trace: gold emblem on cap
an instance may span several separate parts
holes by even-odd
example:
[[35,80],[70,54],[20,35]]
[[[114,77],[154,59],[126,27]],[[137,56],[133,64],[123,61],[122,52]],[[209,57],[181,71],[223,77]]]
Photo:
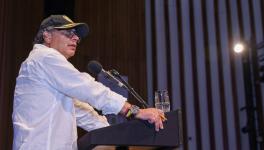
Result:
[[63,14],[63,18],[68,21],[72,23],[74,22],[68,17],[64,15]]

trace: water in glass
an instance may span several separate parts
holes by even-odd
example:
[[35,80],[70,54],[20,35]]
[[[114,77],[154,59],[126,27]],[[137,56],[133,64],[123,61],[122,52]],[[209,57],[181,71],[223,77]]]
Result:
[[160,91],[156,91],[155,94],[155,106],[157,109],[161,109],[162,110],[165,112],[169,112],[170,110],[170,104],[168,92],[167,90],[158,90]]

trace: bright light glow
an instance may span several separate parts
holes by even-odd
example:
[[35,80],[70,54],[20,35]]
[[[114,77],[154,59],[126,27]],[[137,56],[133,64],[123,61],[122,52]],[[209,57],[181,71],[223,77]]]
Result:
[[243,44],[239,43],[237,43],[236,45],[235,43],[234,50],[236,53],[240,53],[244,51],[245,48]]

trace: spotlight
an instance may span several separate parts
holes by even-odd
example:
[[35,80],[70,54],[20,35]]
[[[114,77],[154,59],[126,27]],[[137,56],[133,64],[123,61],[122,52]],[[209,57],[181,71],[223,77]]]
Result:
[[234,50],[236,53],[240,53],[244,51],[245,47],[244,44],[240,43],[237,43],[236,45],[235,43]]

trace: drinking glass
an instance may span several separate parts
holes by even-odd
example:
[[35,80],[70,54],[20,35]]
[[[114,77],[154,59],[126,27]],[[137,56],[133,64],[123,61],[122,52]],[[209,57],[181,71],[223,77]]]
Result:
[[167,90],[159,90],[155,91],[155,106],[158,110],[159,109],[163,110],[163,112],[169,112],[170,110],[170,102],[168,92]]

